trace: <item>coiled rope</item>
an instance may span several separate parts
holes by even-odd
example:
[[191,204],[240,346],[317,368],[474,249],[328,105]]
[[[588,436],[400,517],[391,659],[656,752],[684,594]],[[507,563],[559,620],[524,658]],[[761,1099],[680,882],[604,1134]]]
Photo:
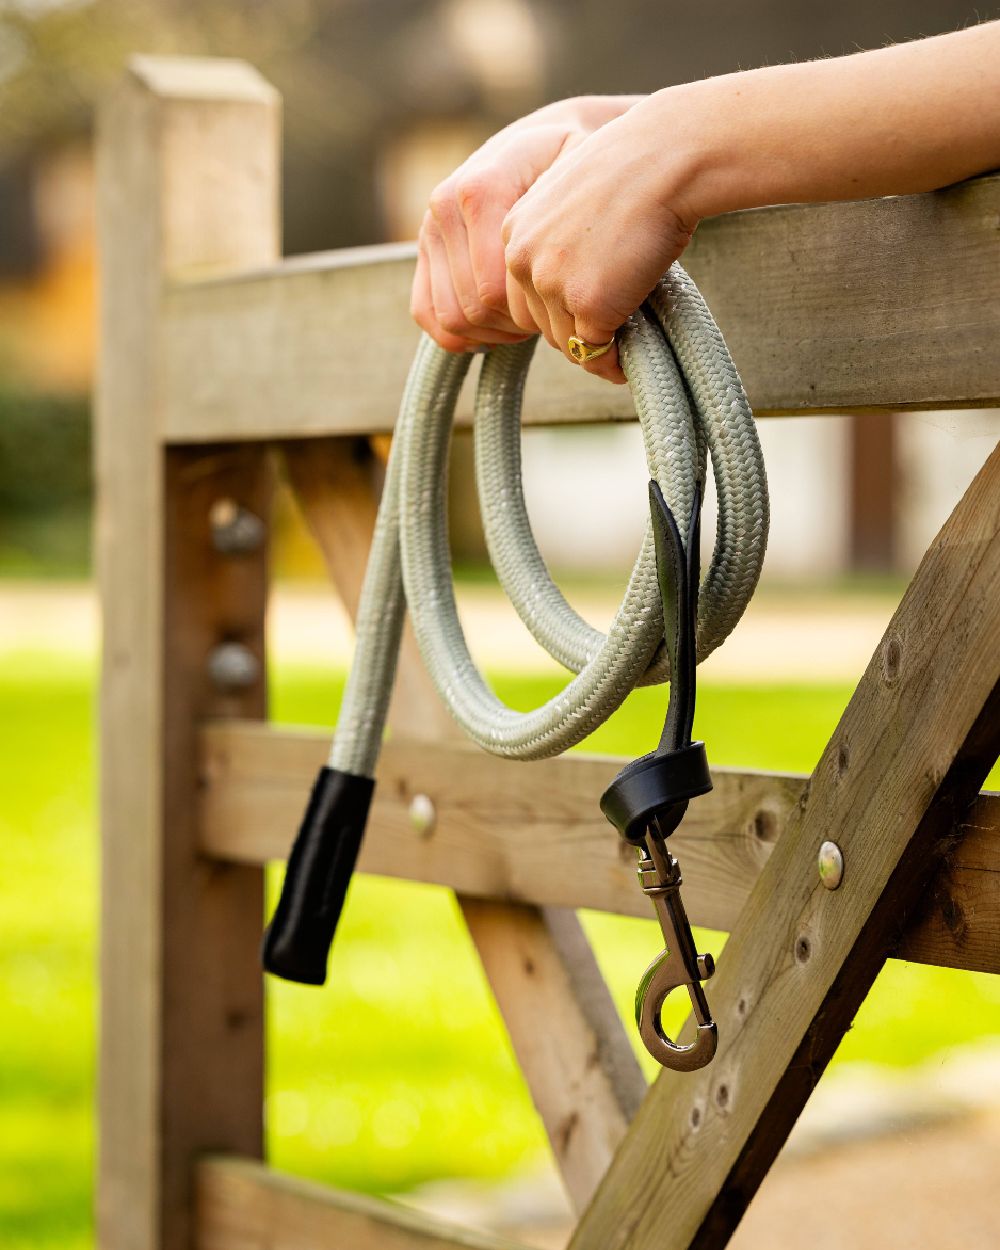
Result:
[[[669,678],[652,530],[648,525],[621,605],[606,636],[583,621],[555,585],[534,540],[520,483],[520,419],[524,385],[535,342],[497,347],[485,356],[477,389],[474,433],[477,482],[487,547],[499,579],[524,624],[548,653],[576,676],[549,702],[524,714],[507,707],[491,691],[470,656],[455,604],[446,525],[447,454],[457,398],[472,357],[446,353],[425,335],[417,352],[401,404],[358,613],[356,645],[328,767],[358,777],[374,777],[395,671],[404,614],[409,609],[421,655],[439,694],[470,738],[494,754],[526,760],[555,755],[581,741],[612,713],[635,686]],[[706,453],[712,464],[718,500],[718,527],[712,560],[700,590],[697,635],[699,661],[721,644],[742,616],[758,581],[766,544],[769,515],[764,464],[750,407],[723,337],[695,285],[676,263],[618,335],[620,357],[634,399],[650,473],[676,518],[687,518],[705,482]]]

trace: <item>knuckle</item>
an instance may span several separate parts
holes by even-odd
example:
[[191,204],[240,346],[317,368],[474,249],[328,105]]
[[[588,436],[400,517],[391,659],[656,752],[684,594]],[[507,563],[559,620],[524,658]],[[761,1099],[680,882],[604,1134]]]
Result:
[[429,330],[429,326],[433,321],[433,314],[426,300],[414,294],[410,301],[410,314],[414,321],[423,329]]
[[426,328],[427,332],[434,341],[446,351],[454,352],[463,350],[464,340],[459,336],[453,335],[437,322],[432,321]]
[[485,171],[480,170],[475,172],[469,171],[458,178],[455,189],[455,198],[461,212],[467,217],[475,217],[488,198],[490,191],[490,178]]
[[562,291],[562,284],[558,268],[546,262],[539,262],[534,265],[532,272],[533,285],[538,294],[547,299],[559,296]]
[[491,312],[498,313],[507,312],[507,298],[505,285],[501,285],[490,282],[484,282],[479,285],[478,296],[483,307]]
[[511,244],[516,225],[517,216],[516,206],[509,210],[504,219],[501,226],[501,238],[505,247]]
[[460,312],[451,310],[438,314],[437,321],[441,328],[453,336],[462,337],[466,334],[470,327]]
[[463,313],[467,323],[469,326],[482,328],[488,325],[491,319],[490,310],[481,303],[463,305]]
[[517,280],[523,280],[530,277],[532,268],[530,250],[521,244],[509,244],[505,250],[504,256],[506,268]]
[[451,180],[447,180],[434,188],[429,198],[429,210],[431,217],[439,223],[449,219],[453,213],[455,201],[455,193],[454,186]]

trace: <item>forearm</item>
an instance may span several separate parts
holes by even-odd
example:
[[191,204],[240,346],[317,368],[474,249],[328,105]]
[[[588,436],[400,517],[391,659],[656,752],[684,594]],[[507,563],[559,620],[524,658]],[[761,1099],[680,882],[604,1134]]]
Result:
[[778,203],[861,198],[932,190],[1000,165],[1000,21],[956,33],[841,58],[748,71],[666,89],[648,97],[632,110],[627,125],[644,129],[648,143],[658,142],[663,167],[664,195],[693,224],[701,218],[736,209]]

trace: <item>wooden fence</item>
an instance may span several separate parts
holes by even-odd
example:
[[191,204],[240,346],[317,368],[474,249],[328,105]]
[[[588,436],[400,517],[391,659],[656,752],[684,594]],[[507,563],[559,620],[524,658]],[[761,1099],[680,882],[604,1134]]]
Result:
[[[263,996],[258,951],[263,918],[263,863],[284,856],[326,739],[266,722],[264,650],[268,515],[276,463],[281,461],[345,603],[354,610],[376,504],[364,435],[390,430],[416,335],[407,313],[412,247],[376,247],[284,262],[279,258],[279,97],[253,70],[238,61],[135,60],[103,113],[99,150],[102,358],[98,396],[99,557],[104,621],[102,731],[103,906],[99,1225],[104,1250],[240,1250],[493,1248],[510,1243],[448,1229],[387,1204],[322,1190],[275,1174],[263,1163]],[[692,920],[732,932],[711,991],[721,1042],[715,1062],[696,1074],[663,1073],[648,1090],[572,908],[647,914],[631,861],[596,806],[619,761],[575,756],[524,766],[485,756],[457,739],[407,641],[362,869],[447,885],[456,891],[580,1221],[572,1250],[704,1250],[725,1245],[886,957],[1000,972],[1000,797],[978,794],[1000,745],[1000,451],[995,451],[930,548],[811,778],[716,770],[716,791],[696,805],[677,836]],[[993,175],[929,196],[745,212],[703,223],[686,259],[731,344],[757,414],[1000,404],[1000,178]],[[629,398],[542,352],[531,375],[529,423],[632,420]],[[826,838],[842,847],[846,877],[835,893],[820,887],[816,851]],[[407,812],[414,791],[432,796],[438,820],[430,836],[414,833]],[[265,522],[233,527],[234,510]]]

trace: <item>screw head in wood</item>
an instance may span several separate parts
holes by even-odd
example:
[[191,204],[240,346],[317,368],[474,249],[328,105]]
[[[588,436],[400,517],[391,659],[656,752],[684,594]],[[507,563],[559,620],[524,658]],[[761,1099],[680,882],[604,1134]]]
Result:
[[208,671],[213,682],[219,687],[226,690],[242,690],[251,687],[259,679],[261,666],[257,656],[247,647],[240,643],[228,642],[217,645],[211,652],[208,659]]
[[229,498],[215,500],[210,510],[209,516],[213,548],[222,555],[241,555],[254,553],[261,547],[265,538],[265,524],[259,517]]
[[409,820],[414,831],[423,836],[428,836],[433,831],[436,820],[436,811],[432,800],[427,794],[419,793],[412,798],[409,808]]
[[827,840],[822,843],[818,856],[818,871],[822,885],[829,890],[834,890],[838,888],[842,881],[844,869],[844,859],[840,848],[835,842]]

